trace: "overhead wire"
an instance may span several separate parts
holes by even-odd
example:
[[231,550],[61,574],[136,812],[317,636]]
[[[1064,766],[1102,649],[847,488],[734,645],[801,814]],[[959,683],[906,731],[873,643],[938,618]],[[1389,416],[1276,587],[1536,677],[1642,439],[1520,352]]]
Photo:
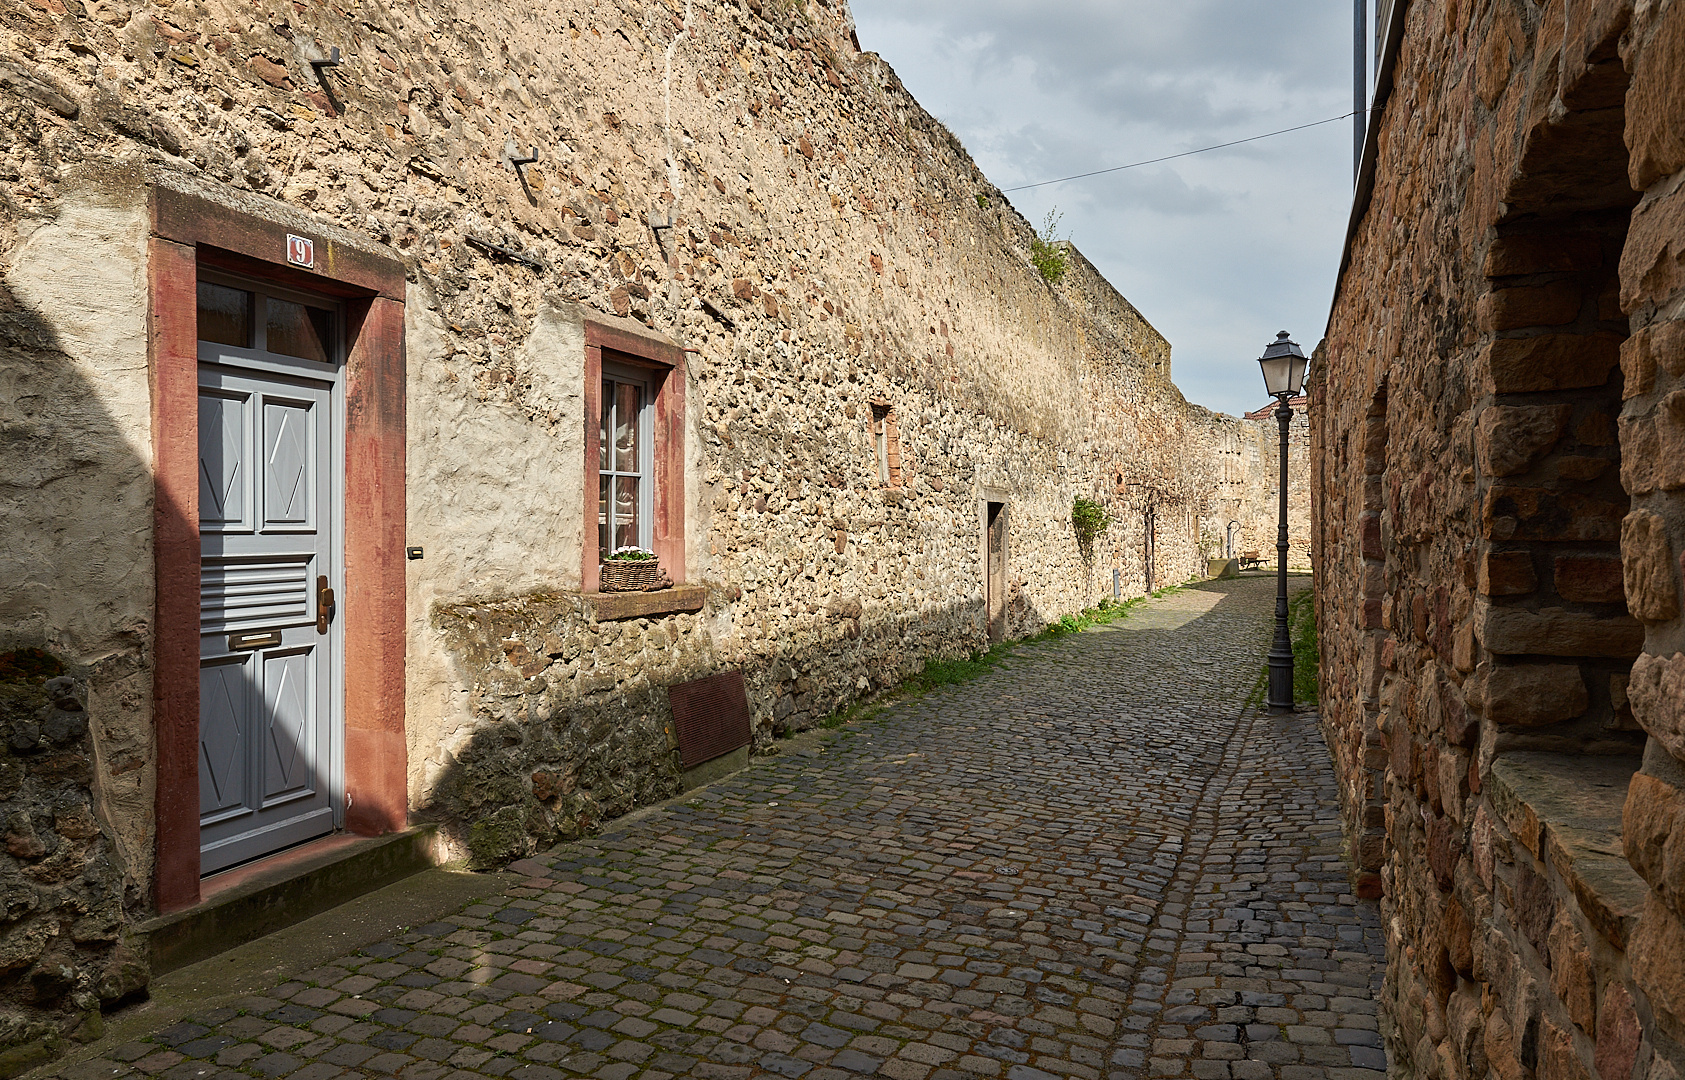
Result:
[[999,189],[1003,194],[1033,189],[1090,177],[1102,175],[1191,156],[1312,128],[1347,119],[1374,109],[1352,110],[1340,115],[1313,122],[1196,149],[1040,182]]

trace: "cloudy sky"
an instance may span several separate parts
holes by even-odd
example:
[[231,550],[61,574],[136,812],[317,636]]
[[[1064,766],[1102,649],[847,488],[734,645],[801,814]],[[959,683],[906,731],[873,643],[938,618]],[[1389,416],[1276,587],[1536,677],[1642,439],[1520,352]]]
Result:
[[[953,130],[994,183],[1007,188],[1171,154],[1336,116],[1351,109],[1351,5],[1349,0],[1178,0],[850,0],[862,48],[881,54],[925,107]],[[1173,379],[1192,401],[1235,414],[1267,403],[1255,359],[1278,330],[1289,329],[1308,354],[1324,332],[1351,198],[1352,121],[1348,119],[1242,146],[1102,176],[1009,194],[1024,217],[1039,224],[1054,207],[1063,215],[1058,233],[1073,242],[1173,345]]]

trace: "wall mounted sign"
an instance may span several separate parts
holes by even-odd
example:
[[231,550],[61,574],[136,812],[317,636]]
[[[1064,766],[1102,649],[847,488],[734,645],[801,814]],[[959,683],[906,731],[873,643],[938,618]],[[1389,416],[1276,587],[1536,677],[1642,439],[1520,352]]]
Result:
[[288,233],[287,240],[287,262],[292,265],[308,268],[314,268],[314,240]]

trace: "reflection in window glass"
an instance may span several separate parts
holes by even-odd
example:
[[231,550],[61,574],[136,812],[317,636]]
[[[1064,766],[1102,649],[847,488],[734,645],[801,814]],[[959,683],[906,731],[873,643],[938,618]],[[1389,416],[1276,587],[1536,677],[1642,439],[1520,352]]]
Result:
[[615,471],[625,473],[641,472],[638,461],[638,420],[641,396],[639,387],[623,383],[614,383],[616,420],[614,447]]
[[615,496],[614,513],[615,525],[614,548],[641,546],[639,514],[639,479],[632,476],[616,476],[615,481]]
[[200,280],[197,286],[197,336],[199,340],[243,348],[252,346],[252,294],[246,291]]
[[266,351],[326,363],[333,359],[327,343],[331,340],[331,312],[285,300],[269,297],[266,301]]
[[599,552],[602,559],[621,547],[648,547],[650,542],[643,504],[643,484],[647,478],[648,468],[644,411],[648,408],[645,387],[605,377],[602,384],[602,403],[599,431]]

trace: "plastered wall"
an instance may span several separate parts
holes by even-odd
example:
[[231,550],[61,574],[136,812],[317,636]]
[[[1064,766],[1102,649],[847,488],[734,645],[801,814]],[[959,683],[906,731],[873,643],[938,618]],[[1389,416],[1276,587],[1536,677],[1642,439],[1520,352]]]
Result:
[[[113,942],[149,907],[149,519],[144,208],[149,186],[188,186],[239,212],[398,256],[406,264],[407,544],[426,552],[406,565],[408,787],[412,817],[439,820],[452,850],[488,866],[678,790],[665,686],[730,667],[746,674],[757,748],[917,671],[927,658],[985,647],[979,506],[989,497],[1009,503],[1008,633],[1022,636],[1111,592],[1113,567],[1127,596],[1199,575],[1222,526],[1252,489],[1217,450],[1238,423],[1186,402],[1171,382],[1170,344],[1072,248],[1064,281],[1044,282],[1027,260],[1033,231],[879,58],[859,50],[842,3],[551,1],[530,6],[427,2],[386,5],[28,0],[0,17],[0,266],[7,284],[5,559],[0,634],[88,668],[87,802],[98,809],[128,905],[98,948],[84,948],[66,985],[35,986],[27,948],[0,966],[13,1043],[76,1030],[100,1001],[135,985]],[[583,326],[591,318],[637,326],[685,350],[685,579],[706,591],[702,611],[607,621],[578,592],[591,522],[584,454]],[[874,406],[893,410],[899,448],[896,483],[880,482],[870,436]],[[1077,495],[1105,502],[1116,522],[1084,553],[1069,527]],[[16,919],[0,923],[0,944],[26,940]],[[340,67],[312,67],[338,47]]]

